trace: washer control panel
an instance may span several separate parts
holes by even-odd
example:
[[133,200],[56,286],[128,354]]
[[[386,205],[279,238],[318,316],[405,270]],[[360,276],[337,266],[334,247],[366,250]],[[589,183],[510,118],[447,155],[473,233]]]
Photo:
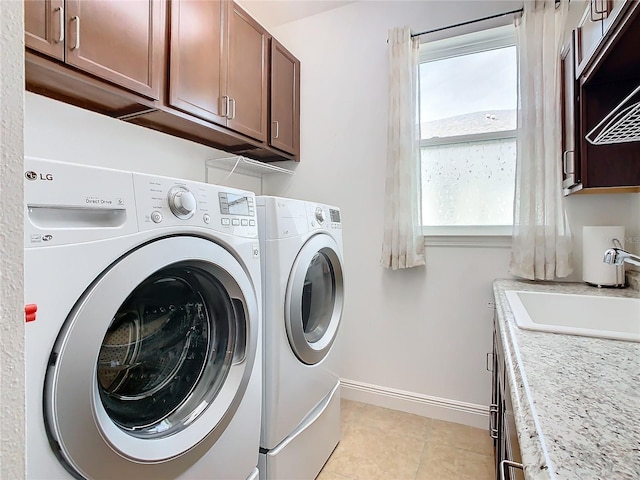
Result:
[[167,198],[169,207],[173,214],[180,219],[187,219],[193,216],[197,208],[197,203],[194,195],[187,187],[180,185],[178,185],[173,187],[169,190]]
[[29,157],[25,157],[24,188],[24,240],[26,248],[33,248],[81,243],[112,238],[135,233],[138,228],[135,212],[135,198],[130,172]]
[[133,176],[139,229],[144,230],[169,226],[184,225],[196,226],[244,237],[257,237],[257,218],[255,206],[255,195],[251,192],[215,185],[135,173]]

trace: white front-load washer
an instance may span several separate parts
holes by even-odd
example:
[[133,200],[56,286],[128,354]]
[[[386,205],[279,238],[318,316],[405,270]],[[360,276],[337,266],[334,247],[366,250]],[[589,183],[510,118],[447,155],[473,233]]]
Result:
[[298,480],[315,478],[340,440],[340,382],[332,364],[333,345],[339,330],[342,314],[344,297],[342,226],[339,209],[327,205],[278,197],[258,196],[257,202],[262,258],[264,354],[263,375],[263,411],[259,468],[261,480]]
[[25,264],[27,415],[27,477],[31,479],[245,479],[257,476],[261,410],[261,279],[255,198],[252,193],[230,188],[149,175],[28,158],[25,162]]

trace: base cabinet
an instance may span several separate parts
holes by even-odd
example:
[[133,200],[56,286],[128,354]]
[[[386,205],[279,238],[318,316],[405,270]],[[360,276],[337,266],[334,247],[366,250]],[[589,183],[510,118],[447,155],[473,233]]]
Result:
[[494,320],[492,364],[492,395],[489,416],[490,420],[489,431],[493,440],[496,471],[496,480],[524,480],[524,475],[517,434],[513,407],[511,399],[509,378],[506,374],[505,356],[496,316]]

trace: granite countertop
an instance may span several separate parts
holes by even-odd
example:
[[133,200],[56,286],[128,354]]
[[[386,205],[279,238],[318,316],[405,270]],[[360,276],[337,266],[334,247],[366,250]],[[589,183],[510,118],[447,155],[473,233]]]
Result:
[[591,480],[640,479],[640,343],[522,330],[517,327],[504,292],[508,290],[524,290],[608,296],[639,297],[638,289],[599,289],[579,283],[534,282],[514,280],[495,280],[494,287],[499,329],[505,351],[506,372],[511,382],[511,394],[526,479],[531,480],[554,479]]

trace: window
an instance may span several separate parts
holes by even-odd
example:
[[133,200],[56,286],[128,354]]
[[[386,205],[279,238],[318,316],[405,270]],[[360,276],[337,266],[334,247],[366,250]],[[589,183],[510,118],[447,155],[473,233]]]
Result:
[[514,26],[507,26],[423,44],[420,50],[420,121],[421,139],[423,228],[425,235],[510,235],[512,226],[516,147],[517,67]]

